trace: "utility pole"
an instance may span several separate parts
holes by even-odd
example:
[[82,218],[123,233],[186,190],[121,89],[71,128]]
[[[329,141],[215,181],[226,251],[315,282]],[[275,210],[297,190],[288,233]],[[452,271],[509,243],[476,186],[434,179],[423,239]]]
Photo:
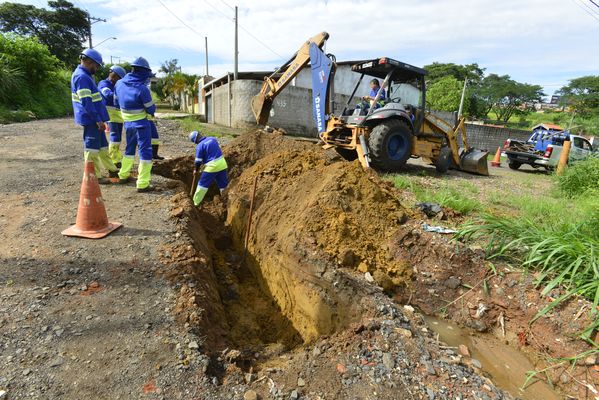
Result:
[[89,28],[88,34],[89,36],[89,48],[93,48],[92,39],[92,31],[91,27],[93,23],[100,22],[106,22],[106,19],[104,19],[93,17],[90,16],[89,12],[87,13],[87,17]]
[[205,73],[207,77],[209,75],[209,71],[208,54],[208,41],[206,36],[205,39]]
[[235,41],[234,52],[235,50],[234,59],[234,80],[238,80],[238,8],[239,7],[235,6]]

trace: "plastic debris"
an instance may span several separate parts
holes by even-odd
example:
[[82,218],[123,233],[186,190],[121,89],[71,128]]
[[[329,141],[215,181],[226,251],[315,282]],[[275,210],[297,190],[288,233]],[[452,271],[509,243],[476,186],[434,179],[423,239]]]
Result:
[[421,210],[427,217],[431,218],[436,216],[437,214],[442,213],[442,209],[440,205],[435,203],[427,202],[420,202],[422,203],[417,203],[415,207]]
[[456,230],[439,226],[431,226],[424,222],[422,226],[425,231],[430,232],[445,234],[452,234],[457,232]]

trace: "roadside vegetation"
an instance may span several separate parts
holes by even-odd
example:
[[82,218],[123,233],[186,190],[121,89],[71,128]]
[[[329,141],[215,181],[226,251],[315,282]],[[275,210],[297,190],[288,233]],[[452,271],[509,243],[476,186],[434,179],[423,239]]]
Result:
[[[542,287],[542,293],[553,300],[539,312],[535,319],[545,315],[562,302],[574,296],[582,296],[593,302],[594,323],[579,334],[585,340],[590,341],[593,331],[599,327],[599,251],[599,158],[593,157],[568,167],[562,176],[534,173],[512,173],[499,177],[505,183],[477,186],[471,180],[445,176],[429,176],[425,173],[389,175],[397,188],[407,190],[406,201],[413,203],[421,201],[431,201],[459,212],[466,217],[457,220],[458,233],[456,239],[484,245],[488,259],[497,259],[535,273],[536,284]],[[451,220],[441,224],[451,224]]]
[[70,87],[70,72],[64,69],[64,64],[51,54],[46,46],[42,44],[35,38],[28,38],[10,34],[0,33],[0,123],[21,122],[37,118],[48,118],[67,115],[71,110]]
[[589,135],[599,133],[599,76],[584,76],[572,79],[555,93],[560,99],[556,109],[537,112],[533,105],[539,103],[547,93],[543,93],[541,86],[527,83],[517,82],[508,75],[499,75],[492,73],[487,73],[486,69],[475,63],[463,65],[458,64],[434,62],[423,67],[428,71],[427,80],[427,107],[437,110],[454,112],[458,110],[464,81],[468,79],[463,112],[468,120],[478,120],[490,124],[500,124],[508,127],[527,130],[540,123],[552,123],[570,129],[572,133]]
[[220,138],[223,137],[233,137],[239,135],[240,130],[238,129],[217,125],[204,123],[199,121],[197,117],[191,116],[183,118],[171,118],[177,121],[183,131],[187,133],[194,131],[199,131],[205,136],[211,136]]

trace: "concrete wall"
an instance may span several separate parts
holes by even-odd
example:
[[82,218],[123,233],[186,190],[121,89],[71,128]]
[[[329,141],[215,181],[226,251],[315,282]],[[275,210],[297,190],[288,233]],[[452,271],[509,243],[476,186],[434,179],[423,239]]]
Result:
[[[351,65],[338,65],[334,81],[334,89],[337,94],[350,95],[359,79],[360,74],[351,71]],[[312,84],[311,69],[306,66],[296,77],[292,85],[299,88],[312,89]],[[363,96],[369,94],[370,92],[369,82],[373,77],[365,75],[356,93],[357,96]]]
[[[275,99],[268,125],[285,129],[292,136],[317,137],[317,132],[312,113],[312,94],[310,89],[294,86],[289,86]],[[255,120],[251,108],[251,99],[259,92],[263,81],[251,80],[238,80],[231,82],[230,94],[231,98],[231,117],[229,121],[229,88],[227,84],[217,87],[211,92],[214,111],[214,123],[229,126],[240,128],[252,128],[256,126]],[[466,123],[466,127],[471,147],[494,152],[508,137],[520,140],[527,140],[530,135],[529,131],[518,130]],[[350,97],[336,92],[336,105],[334,113],[338,115]],[[454,124],[456,120],[456,113],[439,111],[432,111],[438,116]]]
[[505,140],[509,138],[526,141],[530,137],[531,133],[530,131],[512,129],[467,123],[466,126],[470,147],[488,151],[494,153],[498,147],[503,147]]
[[[269,125],[285,129],[289,135],[311,137],[318,137],[312,114],[312,94],[310,89],[289,86],[275,99],[269,120]],[[231,82],[231,126],[239,128],[251,128],[256,126],[255,119],[251,109],[251,100],[260,90],[263,82],[254,80],[238,80]],[[229,126],[228,107],[228,86],[226,84],[215,89],[211,92],[214,106],[214,123]],[[336,95],[336,112],[339,113],[350,96]]]

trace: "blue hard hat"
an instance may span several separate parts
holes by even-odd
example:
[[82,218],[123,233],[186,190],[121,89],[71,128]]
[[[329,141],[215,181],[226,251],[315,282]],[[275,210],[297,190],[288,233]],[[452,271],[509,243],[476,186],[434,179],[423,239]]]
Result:
[[151,71],[151,69],[149,63],[146,59],[142,57],[137,57],[131,64],[131,66],[134,67],[143,68]]
[[192,131],[189,135],[189,140],[192,142],[196,144],[200,142],[203,136],[202,135],[199,131]]
[[126,76],[126,71],[123,67],[116,65],[115,65],[110,68],[110,71],[116,73],[120,78],[124,78],[125,74]]
[[103,62],[101,54],[96,50],[92,48],[89,48],[82,51],[81,55],[91,59],[99,65],[103,65]]

